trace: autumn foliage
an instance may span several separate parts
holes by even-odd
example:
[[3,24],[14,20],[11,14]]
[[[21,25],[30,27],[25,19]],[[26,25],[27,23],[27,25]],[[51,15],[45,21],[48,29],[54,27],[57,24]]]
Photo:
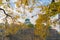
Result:
[[60,14],[60,9],[59,11],[60,5],[59,4],[60,2],[56,2],[58,3],[53,3],[48,6],[50,7],[46,7],[44,6],[42,11],[46,11],[46,13],[44,14],[40,14],[37,20],[36,21],[36,25],[35,29],[36,27],[35,32],[36,35],[41,35],[39,36],[43,39],[41,40],[46,40],[46,38],[49,34],[49,28],[51,24],[50,18],[53,16],[57,15],[55,14]]
[[[53,23],[53,22],[51,22],[51,17],[54,17],[55,15],[60,14],[60,2],[54,2],[48,5],[48,6],[38,6],[39,8],[43,8],[41,10],[43,12],[42,14],[39,13],[39,14],[37,13],[38,17],[36,21],[36,24],[35,25],[29,24],[29,25],[26,25],[26,24],[20,22],[20,23],[18,22],[18,23],[16,23],[17,21],[20,17],[19,15],[13,15],[13,13],[15,13],[15,12],[13,12],[13,9],[12,8],[10,8],[10,6],[8,6],[8,4],[7,5],[3,5],[3,7],[6,11],[8,11],[8,14],[11,14],[11,17],[13,17],[11,18],[12,19],[12,23],[10,24],[8,23],[8,20],[7,20],[8,17],[7,18],[5,18],[6,21],[5,21],[4,27],[0,27],[1,28],[4,30],[4,33],[5,35],[9,35],[9,34],[16,34],[18,32],[18,30],[20,30],[20,29],[28,29],[28,28],[32,28],[33,27],[34,28],[34,35],[36,35],[40,37],[41,40],[46,40],[46,37],[49,35],[49,28],[51,26],[51,24],[54,24],[55,22]],[[17,10],[16,11],[19,11],[17,13],[20,13],[21,14],[25,13],[25,8],[26,6],[29,6],[29,0],[18,0],[17,2],[14,3],[16,4],[16,8]],[[34,10],[35,7],[33,6],[35,4],[35,1],[34,0],[32,0],[33,3],[32,3],[32,7],[30,8],[28,7],[28,9],[30,13]],[[24,8],[24,12],[22,12],[20,10],[18,10],[20,6],[21,7],[23,5],[24,6],[23,8]],[[4,4],[2,3],[2,0],[0,0],[0,4]],[[10,9],[10,10],[7,10],[7,8]],[[39,39],[35,39],[35,40],[39,40]],[[34,16],[31,16],[34,17]],[[31,26],[29,27],[29,26]],[[12,10],[12,11],[11,10]],[[43,13],[44,13],[44,14]],[[25,18],[25,17],[24,17]],[[34,26],[34,27],[33,26]]]

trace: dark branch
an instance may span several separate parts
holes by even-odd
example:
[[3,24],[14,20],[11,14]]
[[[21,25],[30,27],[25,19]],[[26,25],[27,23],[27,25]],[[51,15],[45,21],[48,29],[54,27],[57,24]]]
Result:
[[4,9],[0,8],[0,10],[4,10],[3,11],[6,16],[7,18],[7,16],[12,17],[6,13]]
[[56,2],[54,1],[56,0],[52,0],[51,4],[52,3]]

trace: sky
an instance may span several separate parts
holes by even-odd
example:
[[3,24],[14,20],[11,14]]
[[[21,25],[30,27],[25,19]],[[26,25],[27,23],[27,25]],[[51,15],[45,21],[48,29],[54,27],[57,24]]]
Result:
[[52,1],[50,0],[38,0],[43,3],[41,4],[43,5],[47,5]]

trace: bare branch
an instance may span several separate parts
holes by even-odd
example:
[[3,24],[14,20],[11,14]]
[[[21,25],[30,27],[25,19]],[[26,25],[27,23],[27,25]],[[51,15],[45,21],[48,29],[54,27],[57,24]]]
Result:
[[53,1],[51,3],[55,2],[55,0],[51,0]]
[[6,13],[4,9],[0,8],[1,11],[2,9],[7,18],[8,16],[11,17],[11,16]]

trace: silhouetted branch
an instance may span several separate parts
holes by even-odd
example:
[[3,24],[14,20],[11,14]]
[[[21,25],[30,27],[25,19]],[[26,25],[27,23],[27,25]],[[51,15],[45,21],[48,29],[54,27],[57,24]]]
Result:
[[6,13],[4,9],[0,8],[1,11],[2,9],[7,18],[8,16],[11,17],[11,16]]
[[53,1],[51,3],[55,2],[55,0],[51,0]]

